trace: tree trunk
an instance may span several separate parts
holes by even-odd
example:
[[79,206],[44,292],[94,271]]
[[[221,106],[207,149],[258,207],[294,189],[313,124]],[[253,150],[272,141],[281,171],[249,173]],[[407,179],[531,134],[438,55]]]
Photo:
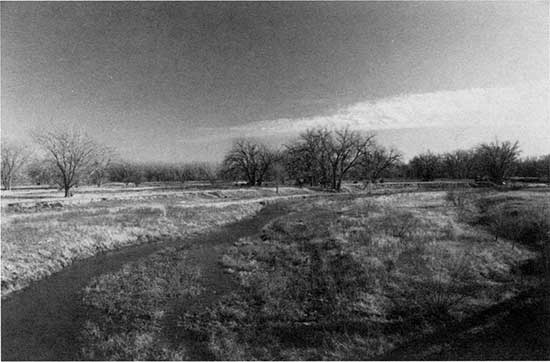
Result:
[[70,188],[69,186],[65,186],[64,188],[65,192],[64,197],[69,198],[67,197],[71,197]]
[[332,189],[337,190],[337,181],[336,170],[333,169],[332,180]]

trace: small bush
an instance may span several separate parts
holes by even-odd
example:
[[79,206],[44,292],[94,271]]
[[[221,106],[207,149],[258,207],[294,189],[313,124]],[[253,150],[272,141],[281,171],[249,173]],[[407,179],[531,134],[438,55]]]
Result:
[[338,214],[331,210],[319,209],[314,212],[309,210],[287,217],[281,218],[273,221],[263,228],[261,237],[265,240],[281,240],[279,241],[309,240],[313,238],[326,237],[330,234],[329,225],[338,219]]
[[382,230],[388,235],[401,238],[409,237],[418,230],[419,224],[419,220],[411,211],[391,210],[382,217],[377,219],[375,221]]
[[531,245],[542,245],[548,238],[548,234],[550,231],[550,216],[548,207],[536,207],[536,206],[518,203],[503,203],[491,207],[483,214],[480,220],[487,225],[496,238],[500,237],[511,240],[515,242]]
[[459,208],[464,208],[466,204],[467,200],[467,194],[465,191],[449,190],[446,195],[446,201],[450,203],[452,205]]
[[[415,269],[401,274],[396,274],[390,278],[389,290],[393,304],[392,314],[406,320],[442,323],[453,319],[453,313],[467,297],[474,295],[477,289],[474,277],[468,264],[469,257],[466,253],[457,257],[439,250],[436,257],[442,263],[435,269],[419,256],[425,252],[416,252],[411,254],[409,249],[406,264],[401,258],[402,267]],[[420,274],[420,278],[413,277]]]

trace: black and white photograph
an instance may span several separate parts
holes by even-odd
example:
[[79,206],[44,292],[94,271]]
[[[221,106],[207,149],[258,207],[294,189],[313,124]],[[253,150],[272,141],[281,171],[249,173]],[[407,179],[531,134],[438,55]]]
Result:
[[546,1],[0,1],[1,287],[1,361],[267,361],[344,360],[425,361],[550,360],[550,2]]

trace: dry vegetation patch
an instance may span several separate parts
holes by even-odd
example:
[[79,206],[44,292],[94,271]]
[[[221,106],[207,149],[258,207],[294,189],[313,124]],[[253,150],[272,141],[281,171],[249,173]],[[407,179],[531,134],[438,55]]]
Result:
[[[369,359],[392,350],[412,339],[462,321],[484,309],[508,299],[537,283],[517,273],[518,264],[535,258],[536,252],[522,245],[502,238],[496,241],[487,228],[471,224],[460,218],[459,205],[450,208],[446,193],[432,193],[403,194],[373,198],[350,196],[337,199],[319,199],[293,204],[291,213],[266,225],[258,237],[242,239],[226,250],[220,260],[221,265],[238,283],[239,287],[213,304],[175,315],[179,334],[193,337],[206,357],[218,359],[280,359],[291,360],[314,359]],[[88,292],[90,298],[96,293],[103,293],[116,301],[120,298],[117,293],[132,290],[131,279],[119,275],[122,281],[114,290],[109,284]],[[135,336],[136,328],[126,324],[125,336]],[[109,322],[101,328],[101,336],[109,336]],[[185,340],[181,340],[174,350],[185,348]],[[140,358],[129,349],[126,358]],[[159,354],[154,357],[162,359],[165,354]]]
[[126,200],[111,199],[83,204],[66,204],[61,209],[44,211],[35,209],[21,213],[2,209],[2,296],[22,288],[31,281],[39,279],[61,269],[75,260],[94,255],[100,252],[115,249],[133,244],[169,238],[177,238],[235,221],[253,214],[264,207],[259,203],[286,197],[298,197],[307,191],[291,188],[281,188],[279,195],[270,189],[221,190],[166,194],[162,197],[144,196]]
[[[445,211],[444,193],[385,196],[372,201],[359,199],[354,201],[356,208],[332,201],[324,203],[325,209],[319,209],[320,204],[305,206],[297,212],[268,226],[261,240],[249,241],[229,250],[222,262],[239,276],[243,290],[240,295],[234,295],[222,302],[218,308],[227,308],[223,303],[240,305],[251,320],[244,328],[236,327],[240,345],[250,359],[360,359],[371,358],[416,335],[436,328],[451,321],[458,321],[479,310],[501,301],[520,291],[522,286],[511,272],[512,267],[522,261],[533,257],[533,253],[522,247],[518,248],[505,241],[496,243],[488,240],[485,234],[457,221],[455,215]],[[250,298],[263,306],[255,316],[250,316]],[[397,324],[401,326],[398,334],[379,330]],[[273,333],[269,321],[284,331],[283,335]],[[262,347],[260,335],[270,339],[269,348]],[[216,328],[216,323],[211,322],[206,328]],[[479,239],[472,239],[470,235],[478,235]],[[276,290],[270,294],[263,289]],[[276,318],[269,317],[275,312]]]

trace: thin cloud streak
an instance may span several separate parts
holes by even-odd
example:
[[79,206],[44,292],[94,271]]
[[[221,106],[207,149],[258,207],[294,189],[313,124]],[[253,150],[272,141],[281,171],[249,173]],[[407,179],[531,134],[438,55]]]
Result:
[[286,118],[256,122],[230,128],[232,133],[242,135],[267,137],[271,135],[280,135],[297,133],[310,128],[322,127],[333,128],[349,127],[351,129],[363,131],[390,130],[417,128],[443,128],[466,127],[500,128],[505,125],[510,126],[519,126],[540,127],[545,130],[549,130],[549,83],[536,82],[538,83],[526,83],[508,87],[483,89],[479,88],[453,91],[442,91],[418,94],[411,94],[361,102],[343,108],[330,115],[291,119]]

